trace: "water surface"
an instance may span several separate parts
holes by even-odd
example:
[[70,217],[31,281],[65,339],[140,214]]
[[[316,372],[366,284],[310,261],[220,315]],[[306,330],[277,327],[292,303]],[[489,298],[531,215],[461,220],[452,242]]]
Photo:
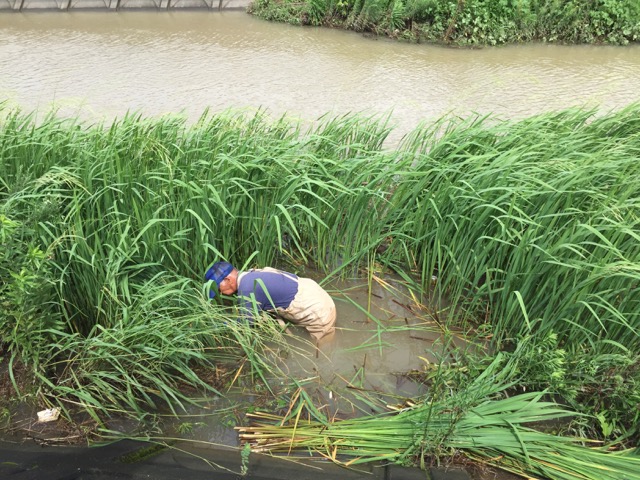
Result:
[[29,110],[47,111],[53,104],[65,115],[78,115],[88,119],[120,117],[130,110],[153,116],[180,112],[195,121],[207,107],[215,112],[229,108],[266,109],[276,117],[284,113],[311,122],[326,113],[365,112],[371,114],[391,114],[397,136],[414,128],[421,120],[431,121],[445,114],[493,113],[503,118],[521,118],[541,112],[575,106],[593,106],[605,111],[619,108],[640,99],[640,47],[557,46],[540,44],[468,50],[401,43],[385,39],[372,39],[353,32],[310,27],[297,27],[266,22],[239,11],[139,11],[131,12],[33,12],[0,15],[0,97]]

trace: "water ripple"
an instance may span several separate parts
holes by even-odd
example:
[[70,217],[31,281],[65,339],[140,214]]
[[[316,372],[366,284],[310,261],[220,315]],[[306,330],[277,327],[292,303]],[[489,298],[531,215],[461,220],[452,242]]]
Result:
[[302,28],[264,22],[241,12],[150,12],[102,13],[88,12],[59,13],[55,12],[0,16],[0,98],[8,98],[28,110],[47,107],[53,103],[86,117],[112,117],[135,109],[151,116],[181,111],[194,120],[208,107],[215,111],[233,107],[264,107],[278,115],[286,112],[311,121],[327,112],[391,112],[400,129],[407,131],[423,119],[435,119],[447,113],[493,113],[510,119],[576,105],[596,105],[607,111],[640,100],[640,48],[532,45],[468,50],[404,44],[383,39],[374,40],[349,32],[315,28]]

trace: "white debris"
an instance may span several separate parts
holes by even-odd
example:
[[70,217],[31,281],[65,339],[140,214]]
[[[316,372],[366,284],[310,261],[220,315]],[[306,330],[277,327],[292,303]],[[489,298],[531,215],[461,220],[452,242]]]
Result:
[[37,414],[38,418],[38,422],[42,423],[49,422],[57,420],[60,414],[60,408],[51,408],[53,409],[48,409],[40,411]]

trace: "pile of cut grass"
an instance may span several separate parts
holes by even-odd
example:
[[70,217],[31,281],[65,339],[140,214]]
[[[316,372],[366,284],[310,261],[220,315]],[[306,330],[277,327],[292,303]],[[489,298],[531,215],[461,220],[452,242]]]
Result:
[[265,453],[295,453],[300,451],[321,456],[347,467],[370,462],[387,462],[404,465],[424,465],[446,455],[460,453],[474,461],[494,466],[527,478],[541,478],[555,480],[640,480],[640,457],[631,450],[614,450],[581,438],[559,436],[535,430],[529,425],[538,425],[577,415],[553,402],[545,401],[543,392],[531,392],[505,398],[504,393],[515,373],[513,361],[504,363],[499,355],[489,367],[463,391],[441,400],[434,399],[397,407],[391,412],[352,419],[330,420],[316,409],[304,390],[299,391],[285,416],[259,412],[246,414],[252,422],[248,427],[238,427],[240,440],[253,451]]

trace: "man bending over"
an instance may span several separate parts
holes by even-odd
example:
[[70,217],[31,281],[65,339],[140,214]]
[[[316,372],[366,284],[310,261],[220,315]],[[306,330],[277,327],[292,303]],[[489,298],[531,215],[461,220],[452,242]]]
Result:
[[[316,341],[335,331],[336,307],[330,295],[312,279],[299,277],[294,274],[268,267],[240,272],[229,262],[217,262],[206,272],[205,279],[216,283],[220,292],[225,295],[237,294],[242,314],[253,321],[254,304],[261,311],[275,313],[280,317],[297,325],[303,326]],[[209,294],[210,298],[215,297],[215,291],[211,290]]]

